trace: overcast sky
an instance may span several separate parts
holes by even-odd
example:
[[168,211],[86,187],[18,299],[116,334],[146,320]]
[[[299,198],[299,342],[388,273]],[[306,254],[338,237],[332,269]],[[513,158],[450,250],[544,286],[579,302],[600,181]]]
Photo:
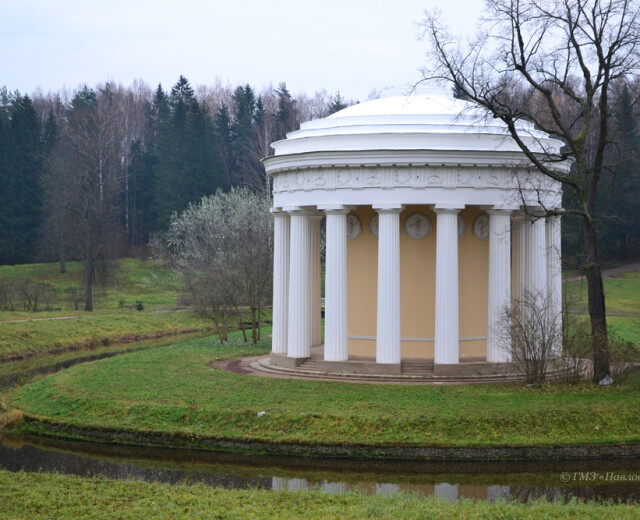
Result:
[[312,94],[324,88],[330,93],[338,91],[347,99],[364,100],[371,91],[415,82],[420,78],[419,69],[424,61],[426,42],[417,40],[418,24],[423,18],[425,10],[439,6],[448,24],[458,33],[473,32],[483,4],[482,0],[326,0],[319,1],[290,0],[172,0],[0,0],[3,23],[0,32],[0,86],[30,94],[38,87],[45,91],[76,87],[84,82],[91,86],[108,79],[128,86],[136,78],[155,86],[161,82],[165,88],[171,87],[182,73],[195,85],[220,83],[234,86],[247,83],[259,89],[285,81],[291,92]]

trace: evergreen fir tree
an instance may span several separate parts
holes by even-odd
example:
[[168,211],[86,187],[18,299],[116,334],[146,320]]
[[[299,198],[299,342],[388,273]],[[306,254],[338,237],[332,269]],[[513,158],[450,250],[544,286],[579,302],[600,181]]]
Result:
[[246,186],[249,184],[248,180],[252,175],[253,166],[250,150],[255,138],[255,132],[253,123],[255,108],[255,97],[250,86],[246,85],[245,87],[238,87],[235,91],[233,97],[235,104],[235,116],[231,127],[232,143],[232,162],[233,166],[232,181],[233,185],[241,185]]
[[233,167],[232,146],[231,119],[228,107],[223,102],[216,115],[214,124],[216,137],[217,142],[221,158],[223,185],[227,191],[232,186]]
[[[174,85],[168,98],[169,116],[166,124],[162,124],[158,142],[158,160],[156,180],[157,224],[161,229],[167,226],[173,213],[181,211],[191,202],[198,200],[205,195],[212,194],[221,184],[221,166],[213,125],[205,108],[200,105],[195,96],[194,91],[185,77],[180,76],[178,82]],[[162,97],[157,90],[156,101],[161,105]]]
[[4,166],[1,174],[2,190],[0,190],[0,214],[0,263],[23,263],[31,261],[34,255],[35,238],[42,221],[42,188],[43,154],[40,123],[34,106],[29,96],[15,95],[10,110],[10,120],[3,125],[3,142],[6,146],[3,159]]
[[333,97],[329,105],[328,110],[329,115],[344,109],[348,106],[338,91]]
[[278,98],[278,108],[275,117],[275,140],[284,139],[287,133],[293,130],[297,125],[297,115],[295,109],[295,101],[287,89],[286,85],[283,81],[276,90],[276,94]]
[[636,250],[640,249],[639,239],[640,235],[640,212],[638,202],[640,198],[640,137],[630,93],[626,84],[621,92],[615,116],[615,136],[617,152],[617,157],[612,173],[603,177],[596,201],[598,214],[601,215],[598,228],[603,257],[625,260]]

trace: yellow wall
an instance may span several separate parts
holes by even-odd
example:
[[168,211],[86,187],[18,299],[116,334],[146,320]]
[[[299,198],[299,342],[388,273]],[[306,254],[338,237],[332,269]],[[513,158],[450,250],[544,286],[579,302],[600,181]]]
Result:
[[[362,233],[354,240],[347,240],[347,254],[348,264],[347,268],[348,284],[348,336],[376,337],[377,289],[377,249],[378,241],[369,231],[369,224],[371,219],[376,213],[371,207],[359,206],[356,211],[350,212],[359,218],[362,225]],[[349,355],[375,356],[375,340],[349,340]]]
[[[401,337],[406,338],[433,338],[435,334],[435,307],[436,215],[428,206],[411,205],[406,207],[400,216]],[[348,241],[348,335],[376,338],[377,287],[377,249],[378,241],[369,231],[370,220],[376,213],[371,207],[361,206],[353,212],[362,222],[362,232],[358,238]],[[472,234],[473,219],[482,212],[470,206],[460,213],[467,223],[467,231],[459,240],[460,333],[461,337],[486,337],[488,276],[488,240],[481,241]],[[411,239],[404,231],[405,220],[414,213],[424,213],[431,221],[434,231],[422,240]],[[401,341],[401,354],[403,358],[434,358],[434,341]],[[349,339],[349,354],[353,356],[375,356],[375,339]],[[460,341],[460,357],[477,357],[486,355],[486,340]]]
[[[467,225],[466,233],[459,239],[459,320],[461,338],[478,337],[486,337],[488,313],[487,309],[488,301],[488,281],[489,239],[481,240],[473,235],[473,223],[476,217],[486,213],[475,207],[467,207],[459,213]],[[478,341],[460,341],[460,357],[471,357],[486,356],[486,340]]]

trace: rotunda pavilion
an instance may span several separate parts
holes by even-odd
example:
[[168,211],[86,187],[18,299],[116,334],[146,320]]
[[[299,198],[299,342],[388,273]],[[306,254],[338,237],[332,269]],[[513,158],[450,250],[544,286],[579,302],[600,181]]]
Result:
[[[527,291],[548,297],[555,309],[561,306],[560,217],[532,218],[537,210],[561,208],[561,185],[535,170],[499,120],[487,118],[478,109],[440,89],[418,88],[407,94],[392,91],[378,99],[351,106],[328,117],[306,123],[273,146],[276,153],[263,161],[273,183],[274,251],[273,322],[271,366],[298,368],[322,342],[321,295],[321,219],[326,216],[326,243],[324,348],[320,350],[319,370],[326,373],[399,374],[404,360],[432,361],[434,375],[502,373],[511,361],[511,349],[499,332],[505,307]],[[557,156],[563,144],[522,121],[521,130],[527,145],[537,153]],[[554,167],[566,172],[570,165],[558,161]]]

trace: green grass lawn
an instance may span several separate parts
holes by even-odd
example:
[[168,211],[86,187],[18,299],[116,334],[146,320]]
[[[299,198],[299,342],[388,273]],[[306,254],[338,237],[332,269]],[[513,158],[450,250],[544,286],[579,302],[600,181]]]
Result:
[[[112,284],[105,288],[95,287],[94,296],[94,309],[99,312],[110,312],[116,309],[134,309],[137,301],[141,301],[147,310],[175,308],[180,295],[180,280],[170,271],[161,268],[156,260],[122,259],[116,261]],[[82,292],[83,282],[83,264],[79,262],[68,262],[66,273],[59,273],[59,265],[55,263],[8,266],[0,266],[0,278],[16,280],[29,278],[33,280],[49,283],[54,289],[58,300],[52,305],[56,310],[52,312],[36,313],[37,317],[60,314],[76,314],[75,304],[70,300],[68,290],[73,289]],[[0,320],[27,318],[33,317],[34,313],[23,312],[18,309],[12,312],[0,312]]]
[[234,374],[213,369],[209,365],[212,360],[268,352],[268,340],[256,347],[242,345],[219,346],[210,338],[123,355],[109,359],[77,366],[23,387],[12,396],[10,404],[30,416],[64,424],[79,425],[102,429],[125,429],[182,434],[200,438],[251,440],[278,443],[357,444],[377,446],[505,446],[592,444],[640,441],[640,374],[633,377],[624,385],[608,387],[547,385],[542,388],[528,388],[521,385],[421,386],[361,384],[276,379]]
[[[607,312],[617,312],[630,313],[640,315],[640,278],[630,277],[623,279],[610,279],[604,280],[606,303]],[[587,312],[587,283],[583,280],[566,283],[566,296],[571,309]]]
[[640,279],[640,270],[635,270],[637,271],[630,271],[617,276],[616,277],[616,278],[627,279]]
[[519,520],[527,518],[599,520],[603,518],[614,518],[623,520],[640,518],[638,507],[630,504],[611,505],[594,503],[533,501],[525,504],[462,499],[454,504],[432,497],[404,494],[387,497],[349,493],[333,495],[318,491],[282,492],[259,490],[235,490],[213,489],[201,484],[173,485],[135,481],[121,481],[96,478],[86,479],[70,476],[43,474],[15,473],[0,470],[0,514],[3,519],[62,519],[93,518],[126,520],[194,518],[203,519],[294,519],[394,519],[486,519]]
[[[59,264],[33,264],[14,266],[0,266],[0,277],[8,279],[29,279],[51,283],[60,299],[54,304],[55,309],[44,312],[0,311],[0,362],[38,355],[46,355],[63,351],[98,347],[119,342],[127,343],[163,335],[170,335],[192,331],[211,331],[215,328],[212,322],[180,307],[180,282],[172,272],[162,269],[154,260],[122,259],[116,262],[115,283],[106,289],[96,291],[94,298],[94,313],[75,309],[74,304],[65,297],[68,287],[79,289],[82,284],[82,262],[71,262],[67,263],[67,273],[59,273]],[[142,302],[144,310],[136,311],[136,302]],[[269,319],[269,312],[265,311],[264,318]]]
[[632,343],[637,347],[640,347],[640,317],[622,316],[609,316],[607,319],[608,329],[618,337]]
[[175,334],[192,330],[211,330],[212,326],[211,322],[197,316],[192,312],[157,312],[147,311],[139,312],[134,310],[108,314],[88,314],[72,319],[60,319],[41,321],[27,321],[7,323],[0,323],[0,361],[16,358],[59,351],[72,348],[76,349],[94,347],[123,341],[128,342],[144,339],[159,334]]

